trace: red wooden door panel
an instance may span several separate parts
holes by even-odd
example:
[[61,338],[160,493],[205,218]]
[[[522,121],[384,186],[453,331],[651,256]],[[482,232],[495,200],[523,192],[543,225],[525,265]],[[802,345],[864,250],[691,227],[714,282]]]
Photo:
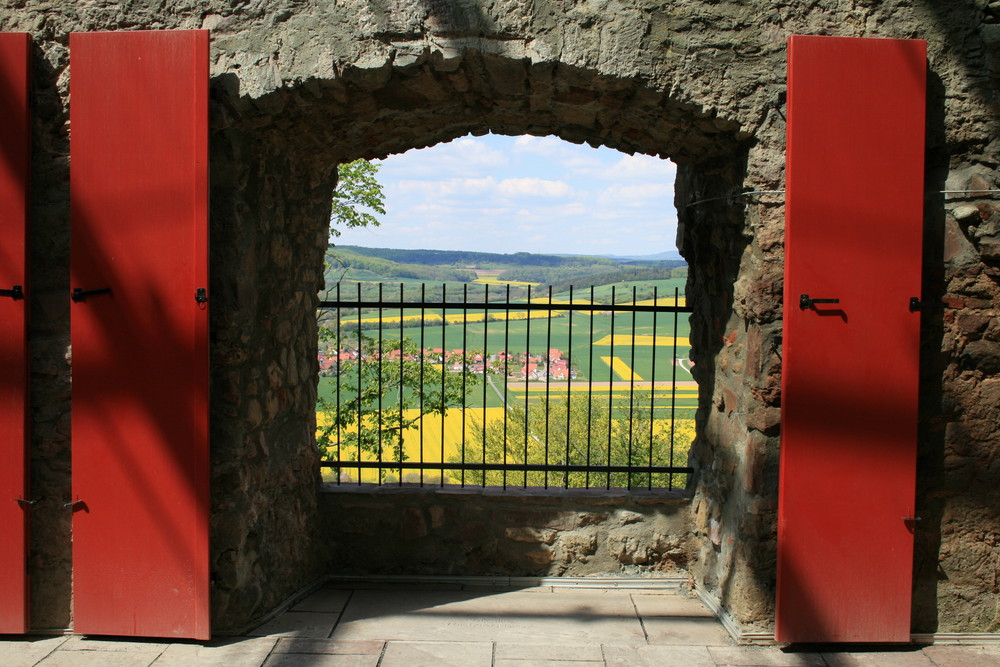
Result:
[[207,288],[207,155],[208,32],[201,31],[71,34],[71,151],[72,287],[84,294],[75,296],[72,311],[73,374],[74,620],[77,633],[208,639],[208,304],[195,298],[197,289]]
[[29,506],[27,440],[27,302],[23,297],[27,289],[26,229],[30,150],[30,129],[28,109],[30,38],[26,33],[0,34],[0,291],[0,438],[0,588],[0,633],[22,633],[28,630],[27,532]]
[[[784,642],[904,642],[910,639],[911,582],[915,480],[919,338],[919,313],[910,310],[910,298],[920,296],[924,157],[925,45],[923,41],[794,36],[789,41],[782,433],[778,527],[777,639]],[[802,297],[840,300],[836,303],[801,304]]]

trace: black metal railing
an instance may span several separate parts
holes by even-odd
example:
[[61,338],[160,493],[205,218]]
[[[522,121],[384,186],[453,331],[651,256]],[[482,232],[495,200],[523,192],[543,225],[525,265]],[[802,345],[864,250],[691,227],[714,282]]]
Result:
[[615,287],[564,292],[561,299],[554,298],[551,287],[541,300],[522,287],[486,285],[473,295],[465,284],[458,299],[450,299],[445,284],[429,298],[426,285],[399,285],[388,298],[385,285],[358,285],[349,298],[337,287],[332,299],[321,301],[320,400],[318,406],[318,443],[324,451],[324,478],[342,484],[455,484],[463,486],[625,488],[669,489],[684,485],[691,470],[686,464],[698,394],[687,359],[686,323],[679,314],[691,312],[677,289],[666,298],[656,286],[639,297],[636,286],[623,294]]

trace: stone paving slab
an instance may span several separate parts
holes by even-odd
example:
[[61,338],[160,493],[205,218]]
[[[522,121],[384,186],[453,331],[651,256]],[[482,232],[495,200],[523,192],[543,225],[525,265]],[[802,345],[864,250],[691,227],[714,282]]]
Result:
[[388,642],[380,667],[471,667],[479,665],[487,666],[491,665],[493,648],[491,642],[407,642]]
[[647,617],[643,616],[642,622],[649,644],[688,645],[719,646],[719,647],[731,646],[735,643],[729,634],[715,618],[665,617]]
[[668,617],[707,618],[716,620],[710,609],[703,603],[699,599],[677,594],[671,595],[659,595],[643,593],[632,593],[632,599],[638,614],[643,617]]
[[263,664],[277,643],[276,639],[271,637],[249,638],[241,638],[214,641],[202,644],[192,643],[178,643],[169,645],[152,664],[156,667],[228,667],[235,666],[256,667]]
[[923,649],[924,654],[940,667],[1000,667],[1000,644],[979,646],[930,646]]
[[99,666],[118,667],[147,667],[160,657],[171,645],[161,640],[153,641],[136,641],[124,639],[106,638],[99,639],[83,636],[72,636],[67,638],[52,652],[36,664],[45,667],[95,667]]
[[825,652],[821,654],[829,667],[934,667],[934,662],[922,651],[918,649],[905,649],[897,651],[883,651],[879,650],[843,652]]
[[0,665],[7,667],[30,667],[57,649],[70,638],[64,636],[22,640],[18,639],[0,640]]
[[548,644],[524,644],[496,643],[494,655],[496,660],[552,660],[603,661],[603,654],[601,644],[582,644],[567,646],[560,646]]
[[330,654],[339,655],[381,655],[385,645],[385,641],[377,640],[343,640],[300,638],[283,638],[278,640],[277,645],[274,649],[274,653]]
[[340,613],[308,612],[301,612],[289,611],[247,633],[251,636],[286,637],[329,638],[340,617]]
[[268,658],[263,667],[377,667],[379,660],[379,656],[346,655],[285,654],[274,654]]
[[158,654],[164,651],[170,644],[160,639],[147,641],[116,638],[95,638],[88,636],[75,635],[68,637],[58,650],[63,651],[92,651],[96,650],[109,652],[132,653],[154,653]]
[[628,592],[614,594],[599,592],[589,595],[579,590],[571,595],[510,592],[494,596],[467,592],[409,592],[357,591],[333,635],[336,639],[365,639],[451,641],[479,641],[486,637],[500,643],[520,643],[575,645],[580,643],[582,627],[589,643],[617,642],[645,643],[645,637]]
[[705,646],[642,646],[638,647],[612,646],[603,646],[606,667],[661,667],[674,665],[688,667],[716,667],[716,663]]
[[632,599],[637,613],[642,619],[642,623],[649,644],[725,646],[732,645],[733,640],[707,607],[698,599],[680,595],[669,596],[638,594],[632,593]]
[[732,646],[726,647],[710,647],[706,649],[719,667],[825,667],[826,663],[820,653],[800,653],[783,651],[777,647]]
[[311,612],[338,613],[342,612],[352,594],[352,590],[328,587],[323,587],[305,598],[289,610],[293,612]]
[[97,650],[89,650],[85,651],[56,651],[36,664],[40,667],[149,667],[158,656],[158,653],[139,652],[141,653]]

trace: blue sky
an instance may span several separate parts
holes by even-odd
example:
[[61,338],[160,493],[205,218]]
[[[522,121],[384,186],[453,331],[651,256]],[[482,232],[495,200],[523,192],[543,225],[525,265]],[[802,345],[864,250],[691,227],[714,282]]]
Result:
[[469,250],[505,253],[520,252],[586,254],[648,255],[675,249],[676,213],[673,204],[674,163],[642,155],[631,156],[606,148],[575,145],[553,137],[487,135],[482,137],[468,137],[390,157],[380,163],[379,177],[386,197],[386,211],[380,227],[344,231],[337,244],[416,249]]

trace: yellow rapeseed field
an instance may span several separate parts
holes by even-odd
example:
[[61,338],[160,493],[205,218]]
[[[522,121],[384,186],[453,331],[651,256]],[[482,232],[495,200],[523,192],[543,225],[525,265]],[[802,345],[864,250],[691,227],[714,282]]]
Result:
[[[440,323],[442,319],[441,313],[427,313],[422,316],[418,315],[394,316],[372,317],[358,319],[349,318],[342,321],[346,323],[376,323],[380,321],[385,324],[404,322],[417,324],[422,320],[428,323]],[[516,311],[507,312],[494,311],[489,314],[489,319],[501,321],[507,319],[512,321],[544,318],[557,314],[544,311]],[[451,323],[476,322],[481,322],[488,318],[485,313],[450,313],[445,315],[445,320]]]
[[[561,315],[567,311],[521,311],[513,310],[508,313],[496,311],[490,313],[489,318],[495,320],[513,320],[539,319]],[[383,316],[380,321],[385,324],[404,322],[417,324],[422,320],[428,323],[442,322],[441,313],[428,312],[423,315]],[[444,319],[450,323],[473,322],[481,322],[488,318],[486,313],[446,313]],[[656,345],[673,345],[686,346],[690,344],[688,339],[657,336],[655,341]],[[377,317],[347,318],[344,322],[378,323],[381,319]],[[650,345],[654,343],[652,336],[637,336],[635,345]],[[675,305],[673,298],[660,298],[655,301],[660,305]],[[593,344],[598,345],[610,345],[610,336],[606,336]],[[628,337],[615,335],[615,343],[628,344]],[[531,298],[531,303],[548,303],[548,297]],[[494,280],[485,278],[474,281],[480,283],[501,284]],[[571,303],[589,305],[589,300],[575,298]],[[552,299],[551,304],[568,304],[569,300]],[[538,283],[510,282],[514,286],[535,285]],[[637,302],[638,305],[651,305],[655,302],[651,299]],[[679,298],[676,303],[681,306],[685,303],[684,298]],[[588,315],[591,311],[578,311],[578,314]],[[592,312],[596,314],[602,312],[599,306]]]
[[[441,468],[433,469],[433,465],[447,462],[449,458],[460,456],[463,428],[470,429],[475,424],[481,424],[484,412],[482,408],[468,408],[463,418],[463,409],[447,410],[443,420],[440,415],[425,415],[422,420],[422,428],[409,429],[404,436],[404,451],[407,461],[423,461],[429,465],[423,476],[424,483],[440,483]],[[358,482],[359,472],[361,482],[378,483],[378,472],[374,469],[352,469],[346,468],[341,471],[341,482]],[[676,420],[675,440],[679,443],[689,443],[694,436],[694,419]],[[503,419],[504,408],[499,407],[485,408],[485,417],[488,422]],[[665,433],[670,427],[670,419],[654,419],[656,432]],[[420,482],[420,471],[404,471],[404,482]],[[445,483],[460,483],[456,471],[445,470]],[[336,474],[328,469],[323,469],[323,481],[336,481]],[[340,451],[340,456],[344,459],[357,457],[357,452]],[[317,413],[318,424],[329,423],[328,415]],[[366,452],[361,452],[361,460],[374,461],[376,457]],[[334,447],[327,450],[329,457],[336,458],[338,450]],[[409,410],[406,417],[417,417],[418,410]],[[390,474],[390,481],[398,481],[394,474]],[[443,458],[442,453],[442,427],[444,437]],[[686,456],[686,448],[680,454]]]
[[690,341],[688,337],[679,337],[663,336],[657,335],[655,338],[651,335],[638,335],[634,336],[626,334],[615,334],[613,341],[611,335],[609,334],[597,340],[593,341],[592,345],[599,346],[609,346],[613,343],[617,346],[650,346],[654,345],[663,347],[676,346],[681,347],[690,346]]
[[632,369],[622,360],[618,357],[606,357],[602,356],[600,359],[607,364],[625,381],[643,381],[642,377],[632,371]]

